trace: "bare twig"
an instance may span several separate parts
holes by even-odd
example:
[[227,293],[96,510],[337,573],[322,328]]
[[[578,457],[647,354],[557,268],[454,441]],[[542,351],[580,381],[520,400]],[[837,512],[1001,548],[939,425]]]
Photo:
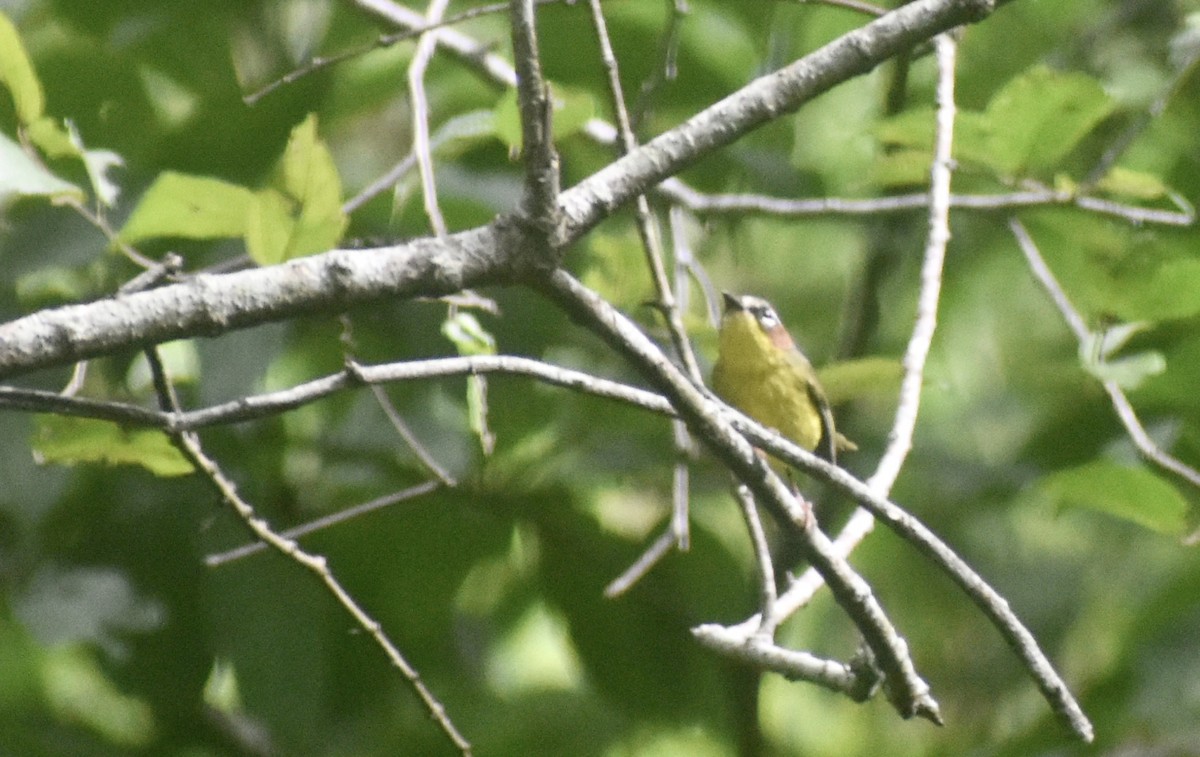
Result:
[[740,660],[757,668],[776,672],[791,679],[804,680],[845,695],[855,701],[866,701],[878,685],[878,675],[863,675],[851,665],[817,657],[809,653],[783,648],[760,636],[745,637],[717,624],[703,624],[692,629],[693,634],[699,642],[729,658]]
[[[257,515],[252,506],[238,495],[234,484],[202,449],[199,438],[195,432],[171,433],[172,440],[188,460],[214,487],[218,493],[256,537],[320,578],[330,593],[362,629],[368,633],[394,666],[406,679],[431,717],[459,752],[466,757],[471,756],[471,745],[459,732],[440,701],[425,684],[419,674],[387,636],[379,623],[364,610],[333,575],[324,557],[306,552],[293,540],[275,533],[266,521]],[[161,409],[165,412],[178,414],[181,409],[155,348],[149,348],[146,353]]]
[[644,80],[631,110],[630,123],[635,130],[643,123],[649,111],[654,98],[665,82],[674,81],[677,75],[677,60],[683,20],[690,11],[686,0],[666,0],[669,10],[666,28],[661,36],[659,56],[662,62],[653,68],[649,76]]
[[[635,219],[657,301],[655,305],[666,321],[673,345],[689,376],[697,383],[703,382],[701,372],[685,330],[682,317],[666,272],[659,229],[645,194],[639,194],[635,199]],[[600,49],[602,62],[606,72],[610,98],[617,121],[622,155],[636,149],[637,143],[630,121],[620,80],[619,67],[610,39],[600,0],[589,0],[590,16]],[[688,489],[688,471],[684,454],[690,444],[684,424],[674,422],[673,433],[677,452],[681,458],[675,465],[673,480],[673,514],[669,529],[680,549],[687,549],[689,544]]]
[[[897,408],[885,451],[874,474],[867,483],[874,491],[886,496],[897,478],[910,449],[918,413],[924,377],[924,367],[936,328],[942,269],[949,236],[949,202],[952,167],[951,148],[955,114],[954,93],[954,76],[956,44],[951,33],[939,35],[935,42],[939,71],[934,156],[931,166],[929,225],[914,325],[903,361],[904,371]],[[819,588],[822,578],[811,568],[788,589],[778,606],[785,616],[807,603]],[[855,513],[836,541],[838,548],[848,555],[873,528],[870,515]]]
[[[640,193],[635,199],[635,214],[638,229],[657,299],[656,306],[666,320],[673,345],[689,376],[697,383],[702,382],[702,375],[684,328],[681,314],[669,281],[663,260],[661,235],[645,195]],[[610,98],[616,115],[622,155],[627,154],[638,148],[626,107],[620,79],[618,63],[613,51],[599,0],[589,0],[592,23],[595,30],[607,76]]]
[[[391,506],[433,492],[445,485],[435,480],[431,480],[313,520],[295,527],[279,532],[279,536],[286,539],[294,540],[309,534],[356,518],[373,511]],[[264,541],[255,541],[223,552],[210,554],[205,557],[205,565],[210,568],[216,568],[266,550],[270,546]]]
[[[373,51],[386,48],[407,40],[422,36],[428,33],[487,15],[508,12],[509,2],[499,2],[470,8],[446,17],[394,33],[379,35],[372,43],[331,55],[314,57],[298,68],[243,97],[244,104],[253,105],[281,87],[295,82],[306,76]],[[565,0],[534,0],[535,4],[542,5],[563,2]]]
[[43,412],[105,420],[133,426],[160,428],[169,432],[188,431],[270,417],[317,401],[338,392],[357,387],[363,383],[372,384],[494,373],[528,376],[550,384],[627,403],[651,412],[671,416],[674,412],[665,398],[652,392],[528,358],[502,356],[470,356],[376,365],[360,365],[286,389],[244,397],[222,404],[194,410],[168,413],[129,404],[76,397],[65,397],[55,392],[0,386],[0,408],[29,412]]
[[[751,194],[707,194],[697,191],[679,180],[660,184],[656,192],[701,215],[758,214],[786,217],[868,216],[926,210],[930,204],[930,195],[924,192],[863,199],[833,198],[794,199]],[[950,195],[951,209],[973,210],[985,212],[1010,212],[1014,209],[1045,206],[1072,206],[1138,224],[1146,223],[1175,226],[1189,226],[1195,222],[1195,211],[1178,197],[1170,197],[1178,209],[1174,211],[1133,206],[1067,191],[1044,188],[991,195]]]
[[1123,154],[1150,125],[1161,115],[1200,63],[1200,53],[1193,52],[1182,63],[1164,90],[1150,105],[1147,110],[1124,130],[1103,153],[1097,162],[1081,182],[1081,186],[1085,191],[1099,182],[1109,173]]
[[662,352],[632,322],[560,268],[533,282],[536,288],[593,331],[646,375],[666,396],[700,439],[748,486],[758,502],[800,537],[805,558],[821,572],[839,604],[857,626],[885,676],[887,697],[904,717],[918,715],[940,723],[938,707],[926,684],[916,672],[904,642],[873,595],[870,587],[832,548],[830,541],[819,530],[806,526],[811,523],[804,508],[744,436],[736,431],[722,411],[723,405],[710,399],[670,362]]
[[606,586],[602,595],[610,599],[621,596],[646,575],[664,557],[668,554],[676,543],[676,538],[669,526],[624,572]]
[[774,608],[777,597],[774,568],[766,535],[760,519],[753,496],[745,484],[737,483],[735,487],[735,496],[739,503],[751,542],[758,566],[760,587],[760,614],[761,622],[754,636],[773,640],[777,616]]
[[[1149,462],[1164,471],[1177,477],[1192,487],[1200,488],[1200,472],[1160,448],[1145,430],[1123,390],[1114,380],[1101,382],[1118,416],[1138,451]],[[1010,227],[1027,261],[1034,276],[1050,296],[1067,324],[1078,340],[1082,342],[1090,336],[1085,320],[1072,304],[1021,222],[1014,218],[1010,220]]]
[[[378,404],[385,414],[396,431],[425,468],[431,473],[444,485],[448,487],[455,487],[457,483],[451,474],[441,465],[437,461],[412,431],[399,413],[382,387],[377,384],[372,384],[370,389]],[[350,370],[356,370],[356,366],[352,364]]]
[[790,0],[798,4],[825,5],[849,10],[874,17],[878,17],[884,15],[887,11],[886,9],[876,5],[858,0]]
[[[734,427],[755,446],[799,469],[830,483],[869,511],[881,523],[914,546],[942,569],[985,614],[1018,656],[1061,721],[1082,740],[1091,742],[1093,730],[1090,722],[1029,631],[1009,607],[1008,602],[945,543],[916,518],[843,469],[833,465],[730,408],[724,410],[732,415]],[[734,627],[745,637],[754,633],[762,620],[755,616]]]
[[[424,206],[434,236],[443,237],[447,232],[447,227],[440,210],[434,174],[432,151],[429,140],[429,111],[424,84],[424,76],[437,44],[436,38],[430,34],[421,34],[408,73],[408,83],[411,103],[413,134],[412,154],[415,156],[421,180]],[[450,0],[431,0],[426,13],[427,24],[437,23],[441,18]]]

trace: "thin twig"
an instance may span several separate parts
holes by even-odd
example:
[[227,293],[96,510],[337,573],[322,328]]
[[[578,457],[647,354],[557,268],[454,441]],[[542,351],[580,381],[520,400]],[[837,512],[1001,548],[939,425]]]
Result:
[[[700,215],[726,215],[759,214],[786,217],[868,216],[926,210],[930,203],[929,194],[924,192],[873,198],[784,198],[751,194],[708,194],[697,191],[681,181],[662,183],[655,191]],[[950,195],[950,207],[956,209],[989,212],[1008,212],[1020,208],[1047,206],[1073,206],[1136,224],[1147,223],[1174,226],[1191,226],[1195,221],[1195,210],[1177,197],[1168,198],[1178,207],[1175,211],[1133,206],[1067,191],[1043,188],[988,195]]]
[[665,0],[669,8],[666,27],[662,34],[658,57],[662,62],[653,68],[648,76],[642,83],[637,97],[631,109],[630,122],[635,131],[644,123],[654,99],[663,84],[677,79],[677,61],[683,20],[691,10],[685,0]]
[[646,390],[524,357],[501,356],[468,356],[374,365],[360,365],[285,389],[241,398],[214,406],[175,413],[164,412],[126,403],[65,396],[53,392],[0,385],[0,409],[48,413],[105,420],[138,427],[160,428],[170,432],[189,431],[270,417],[318,401],[335,393],[367,384],[496,373],[531,377],[549,384],[629,404],[654,413],[673,416],[674,412],[665,397]]
[[885,8],[859,0],[790,0],[796,4],[819,5],[823,5],[850,10],[862,14],[874,17],[878,17],[883,15],[888,12]]
[[[727,406],[723,411],[732,416],[734,427],[754,445],[794,467],[829,483],[868,510],[881,523],[908,542],[942,569],[986,615],[1025,666],[1053,710],[1063,723],[1082,740],[1090,742],[1094,735],[1090,722],[1029,631],[1010,608],[1008,602],[932,531],[912,515],[839,467],[833,465]],[[762,620],[755,615],[734,628],[745,637],[754,633]]]
[[[676,352],[693,382],[702,383],[701,372],[685,330],[680,310],[666,272],[659,228],[646,197],[643,193],[635,198],[635,220],[650,276],[656,295],[656,307],[665,320]],[[617,119],[621,153],[626,154],[636,148],[637,141],[632,128],[620,80],[619,65],[611,43],[600,0],[589,0],[590,16],[600,49],[602,63],[606,72],[610,99]],[[671,531],[680,549],[687,549],[689,544],[688,487],[688,469],[684,458],[689,442],[685,426],[676,420],[673,424],[673,437],[679,459],[674,468]]]
[[[1122,388],[1113,380],[1101,382],[1122,424],[1142,456],[1149,462],[1164,471],[1174,475],[1193,487],[1200,488],[1200,472],[1160,448],[1145,430]],[[1014,218],[1010,220],[1010,227],[1027,261],[1034,276],[1050,296],[1070,329],[1081,343],[1089,338],[1090,332],[1083,317],[1074,307],[1021,222]]]
[[773,639],[776,626],[775,604],[777,597],[774,568],[766,535],[760,519],[753,496],[746,485],[739,482],[735,487],[735,497],[738,501],[745,521],[759,570],[760,594],[760,616],[762,620],[755,635],[756,638]]
[[783,648],[760,636],[744,637],[719,624],[702,624],[692,629],[693,636],[701,643],[727,657],[744,662],[758,669],[774,671],[790,679],[807,681],[844,695],[855,701],[865,701],[876,688],[877,677],[865,678],[850,665],[818,657],[809,653]]
[[409,427],[395,407],[384,389],[376,384],[371,384],[370,389],[377,403],[384,412],[393,427],[423,466],[439,480],[443,485],[452,488],[458,484],[453,476],[443,467],[437,461]]
[[604,597],[611,599],[621,596],[646,575],[664,557],[668,554],[676,543],[676,538],[669,526],[627,569],[605,587],[603,593]]
[[[656,306],[666,320],[673,345],[692,381],[702,383],[702,375],[684,328],[681,314],[669,281],[663,260],[661,235],[645,195],[640,193],[635,199],[635,218],[657,300]],[[598,40],[602,62],[606,71],[610,98],[616,116],[622,154],[628,154],[638,147],[626,107],[620,79],[618,63],[614,54],[599,0],[589,0],[592,24]]]
[[[416,158],[421,182],[424,207],[434,235],[440,238],[446,235],[447,227],[440,210],[434,173],[433,160],[429,139],[429,111],[424,84],[424,75],[437,46],[437,38],[431,34],[421,34],[416,49],[408,70],[408,85],[411,103],[413,132],[412,153]],[[449,0],[431,0],[426,13],[427,23],[435,23],[441,19]]]
[[[301,537],[348,521],[374,511],[430,493],[444,487],[440,481],[431,480],[313,520],[295,527],[279,532],[279,536],[286,539],[295,540]],[[264,541],[254,541],[226,551],[207,555],[204,560],[206,567],[216,568],[266,550],[270,546]]]
[[[884,497],[890,491],[911,448],[924,380],[924,368],[936,327],[943,266],[949,237],[950,190],[952,170],[951,147],[955,115],[954,86],[956,43],[951,33],[937,36],[935,43],[939,75],[938,79],[934,155],[930,171],[931,180],[927,239],[921,272],[921,281],[913,327],[902,363],[904,370],[897,406],[887,446],[868,485]],[[785,593],[778,606],[785,617],[807,603],[819,588],[822,578],[810,568]],[[838,548],[848,554],[873,528],[868,516],[861,515],[852,518],[836,541]]]
[[[189,461],[214,487],[220,496],[235,512],[255,536],[294,562],[318,576],[331,594],[363,630],[368,633],[413,689],[431,717],[459,752],[466,757],[472,754],[471,745],[459,732],[440,701],[425,684],[417,671],[385,634],[380,623],[368,614],[332,574],[324,557],[306,552],[293,540],[275,533],[271,528],[237,492],[234,484],[220,469],[216,462],[203,451],[199,438],[193,431],[172,433],[172,440]],[[181,409],[156,349],[152,347],[145,351],[162,411],[178,414]]]
[[805,558],[822,573],[836,600],[858,628],[885,676],[887,697],[904,717],[918,715],[940,723],[938,707],[926,684],[916,672],[904,642],[873,595],[871,588],[842,557],[834,553],[829,539],[811,524],[804,507],[794,498],[788,488],[721,411],[723,407],[690,381],[635,324],[560,268],[533,282],[535,287],[624,356],[666,395],[689,426],[752,492],[756,498],[784,527],[799,535]]
[[[246,105],[251,106],[278,89],[324,69],[377,50],[386,48],[407,40],[422,36],[427,33],[488,15],[506,13],[510,7],[508,2],[500,2],[471,8],[444,18],[395,33],[380,35],[370,44],[328,56],[315,56],[303,65],[242,98]],[[573,0],[533,0],[538,5],[566,2],[573,2]]]
[[1174,76],[1162,92],[1150,105],[1145,112],[1126,128],[1103,153],[1095,165],[1086,175],[1081,184],[1084,191],[1100,182],[1111,170],[1126,151],[1136,140],[1166,109],[1169,104],[1200,63],[1200,52],[1193,51],[1179,67]]

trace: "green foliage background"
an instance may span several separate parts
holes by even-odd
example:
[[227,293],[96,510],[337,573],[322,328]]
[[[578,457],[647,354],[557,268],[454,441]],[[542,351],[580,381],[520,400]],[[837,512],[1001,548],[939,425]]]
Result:
[[[600,595],[667,521],[673,454],[668,423],[608,402],[501,376],[489,380],[490,457],[472,432],[465,379],[389,386],[408,424],[461,483],[306,538],[392,636],[482,754],[675,755],[775,754],[866,755],[1137,753],[1200,754],[1200,561],[1177,537],[1195,526],[1195,494],[1142,465],[1061,319],[1031,277],[1001,214],[955,211],[943,301],[913,452],[894,494],[1003,591],[1060,666],[1097,725],[1097,747],[1084,750],[1063,734],[999,637],[945,577],[883,529],[855,553],[940,699],[948,726],[902,721],[881,701],[858,705],[806,685],[755,676],[697,647],[687,629],[700,622],[741,620],[755,609],[752,561],[723,473],[705,457],[692,466],[693,543],[616,602]],[[138,444],[5,411],[0,423],[0,753],[29,755],[242,754],[265,738],[283,755],[442,754],[449,748],[403,681],[312,578],[282,558],[263,554],[210,570],[202,559],[248,538],[203,482],[121,463],[155,456]],[[404,42],[300,79],[247,108],[241,97],[311,58],[370,43],[381,29],[347,2],[4,2],[34,64],[53,119],[69,119],[87,147],[122,157],[113,225],[120,229],[148,188],[169,172],[206,177],[310,207],[278,167],[299,126],[312,123],[306,156],[350,196],[406,155],[411,138],[405,71],[414,46]],[[1015,1],[966,33],[960,53],[957,191],[1000,192],[1032,180],[1069,188],[1164,91],[1198,43],[1196,2]],[[818,365],[853,356],[899,357],[911,325],[926,218],[915,212],[866,218],[713,217],[692,229],[696,256],[719,287],[768,296]],[[1153,437],[1187,463],[1200,464],[1200,260],[1195,229],[1132,224],[1066,207],[1019,213],[1090,325],[1146,322],[1119,355],[1159,355],[1164,369],[1130,392]],[[798,196],[878,196],[925,182],[934,63],[916,55],[900,111],[884,112],[893,65],[851,82],[691,168],[683,177],[702,190]],[[253,505],[282,528],[422,482],[427,476],[364,390],[273,418],[204,432],[204,442]],[[669,128],[729,92],[862,22],[848,11],[811,4],[693,0],[680,28],[678,77],[658,89],[641,129],[644,138]],[[458,61],[436,57],[427,76],[442,206],[451,229],[469,228],[511,208],[520,192],[520,166],[510,158],[511,102]],[[0,244],[0,315],[6,320],[56,304],[105,296],[138,272],[71,210],[34,196],[8,198]],[[202,406],[336,372],[343,363],[337,322],[315,317],[192,342],[176,367],[187,405]],[[558,136],[568,186],[612,159],[577,129],[589,113],[610,117],[585,7],[550,4],[538,11],[545,70],[571,109]],[[1192,75],[1120,160],[1108,196],[1161,207],[1169,191],[1192,201],[1200,194],[1200,78]],[[493,290],[501,315],[477,315],[501,354],[527,355],[635,382],[626,365],[535,294]],[[615,217],[567,254],[567,265],[662,339],[630,219]],[[443,304],[400,301],[350,313],[358,355],[369,363],[457,354],[442,332]],[[627,93],[635,93],[660,63],[668,3],[605,2]],[[349,216],[348,237],[405,238],[429,233],[413,177]],[[885,444],[895,395],[882,385],[839,408],[839,420],[862,449],[843,464],[866,475]],[[138,249],[153,257],[175,250],[194,271],[247,252],[239,228],[218,233],[137,233]],[[791,645],[846,657],[857,645],[850,626],[826,595],[783,630]],[[93,362],[84,394],[150,400],[130,354]],[[713,331],[695,292],[689,325],[705,360],[712,362]],[[508,50],[503,16],[463,23],[463,30]],[[54,176],[88,187],[78,159],[49,160]],[[59,390],[70,375],[65,368],[22,378],[20,384]],[[19,111],[0,95],[0,131],[15,140]]]

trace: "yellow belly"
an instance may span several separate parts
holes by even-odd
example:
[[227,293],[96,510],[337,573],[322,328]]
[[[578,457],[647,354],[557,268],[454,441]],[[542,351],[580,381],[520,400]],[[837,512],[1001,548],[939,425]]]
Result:
[[810,398],[806,383],[792,365],[776,362],[747,366],[744,360],[735,363],[718,360],[713,372],[713,384],[717,394],[727,402],[764,425],[775,429],[787,438],[809,451],[815,450],[822,437],[821,415]]

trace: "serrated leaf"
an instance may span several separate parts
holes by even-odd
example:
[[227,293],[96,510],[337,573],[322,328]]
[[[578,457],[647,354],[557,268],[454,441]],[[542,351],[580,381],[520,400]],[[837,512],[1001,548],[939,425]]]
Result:
[[[311,113],[302,123],[293,129],[277,170],[277,180],[273,186],[289,201],[283,204],[267,193],[259,193],[260,203],[255,209],[258,217],[250,223],[259,223],[278,218],[278,211],[287,204],[290,223],[283,229],[270,230],[259,227],[248,233],[247,242],[252,257],[262,265],[326,251],[334,247],[342,237],[348,222],[341,206],[341,181],[331,154],[317,134],[317,117]],[[286,239],[281,238],[281,231],[286,231]]]
[[1110,461],[1096,461],[1049,475],[1041,482],[1040,491],[1059,509],[1085,509],[1105,513],[1137,524],[1148,529],[1170,535],[1181,535],[1186,527],[1187,501],[1174,486],[1143,468],[1122,466]]
[[253,193],[245,187],[214,178],[169,172],[160,175],[142,197],[118,235],[121,240],[131,244],[145,239],[167,237],[180,237],[192,239],[209,239],[239,237],[245,233],[247,208],[253,200]]
[[111,465],[140,465],[156,475],[164,477],[184,475],[193,472],[193,466],[161,431],[149,429],[126,429],[117,424],[102,420],[45,415],[38,415],[36,419],[34,438],[31,446],[39,462],[60,464],[69,466],[81,463],[101,463]]
[[11,93],[18,121],[24,125],[33,124],[43,116],[45,104],[44,92],[16,28],[8,16],[0,11],[0,83]]
[[1102,120],[1113,112],[1115,105],[1097,81],[1081,73],[1060,73],[1043,66],[1036,66],[1006,84],[990,101],[985,111],[987,136],[984,153],[974,157],[1008,175],[1020,175],[1035,171],[1052,169]]
[[[1115,105],[1097,82],[1086,75],[1059,73],[1039,65],[1009,81],[992,99],[983,112],[960,111],[955,124],[954,155],[959,160],[989,167],[1004,177],[1010,177],[1054,170],[1065,156],[1101,121],[1113,112]],[[918,151],[925,159],[921,181],[928,172],[927,163],[932,144],[934,116],[932,108],[917,108],[885,120],[873,130],[882,142]],[[917,178],[912,172],[911,160],[903,164],[909,171],[897,177],[895,165],[885,174],[886,184],[907,183]]]
[[78,187],[57,177],[27,155],[18,144],[9,139],[6,135],[0,134],[0,166],[4,166],[0,173],[0,209],[18,197],[41,196],[50,198],[71,197],[81,201],[84,197],[84,192]]

